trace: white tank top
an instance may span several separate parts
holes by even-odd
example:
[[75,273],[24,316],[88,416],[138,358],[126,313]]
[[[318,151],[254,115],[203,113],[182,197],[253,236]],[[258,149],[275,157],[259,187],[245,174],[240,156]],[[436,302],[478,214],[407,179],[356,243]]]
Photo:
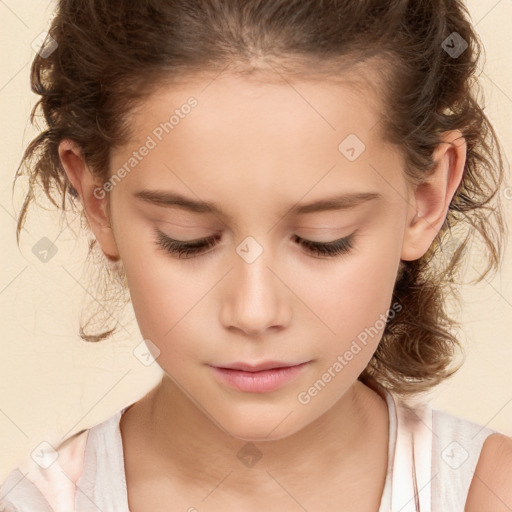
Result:
[[[428,403],[423,403],[411,409],[394,395],[381,388],[374,388],[386,400],[389,416],[388,466],[386,480],[378,512],[462,512],[475,467],[485,438],[496,431],[432,408]],[[10,473],[0,488],[0,512],[111,512],[129,512],[125,474],[122,440],[119,425],[121,415],[133,404],[130,404],[100,424],[73,435],[57,447],[58,459],[44,470],[44,454],[39,465],[31,458]],[[51,461],[52,453],[48,452],[47,461]]]

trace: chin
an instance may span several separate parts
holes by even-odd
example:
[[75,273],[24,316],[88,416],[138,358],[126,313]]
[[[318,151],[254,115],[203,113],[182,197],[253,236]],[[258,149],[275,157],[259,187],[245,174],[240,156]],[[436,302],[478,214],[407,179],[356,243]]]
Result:
[[217,418],[216,422],[219,427],[231,436],[237,439],[249,442],[254,442],[275,441],[286,438],[294,434],[300,430],[303,426],[296,423],[296,417],[292,424],[291,415],[287,418],[287,414],[280,414],[273,416],[264,417],[260,413],[253,416],[247,415],[242,415],[236,418],[230,418],[231,422],[225,418]]

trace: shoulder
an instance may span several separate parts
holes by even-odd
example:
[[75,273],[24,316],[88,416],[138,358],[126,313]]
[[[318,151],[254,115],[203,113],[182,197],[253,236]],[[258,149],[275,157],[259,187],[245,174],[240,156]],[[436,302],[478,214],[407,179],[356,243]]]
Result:
[[433,445],[433,455],[436,459],[433,463],[433,472],[437,477],[433,483],[437,489],[438,499],[444,504],[457,505],[455,509],[467,512],[510,512],[512,508],[512,439],[502,433],[468,420],[434,409],[433,431],[435,435]]
[[46,441],[42,442],[32,451],[31,456],[25,460],[15,469],[8,476],[0,487],[0,512],[36,510],[42,512],[57,510],[61,510],[64,503],[68,504],[70,510],[74,510],[75,485],[81,474],[83,465],[84,456],[89,430],[82,430],[68,438],[56,447]]
[[125,479],[122,440],[119,428],[119,420],[124,411],[131,406],[127,406],[100,423],[79,432],[61,442],[44,442],[39,444],[22,464],[10,473],[0,488],[0,512],[73,512],[77,510],[85,510],[92,500],[102,510],[128,510]]
[[[458,471],[460,466],[464,465],[466,470],[470,469],[472,474],[483,445],[486,440],[489,436],[497,433],[495,430],[467,419],[433,408],[432,411],[432,430],[434,434],[433,445],[435,454],[441,458],[449,466]],[[451,461],[452,456],[457,456]]]
[[512,438],[498,432],[487,437],[483,445],[469,490],[466,503],[465,512],[509,512],[512,508]]
[[[468,491],[484,444],[489,436],[498,433],[488,427],[435,408],[427,399],[415,404],[411,420],[406,425],[408,435],[412,436],[414,441],[414,457],[417,468],[417,473],[423,475],[422,484],[430,482],[428,487],[432,502],[432,510],[455,510],[462,511],[468,495]],[[478,512],[486,512],[477,508]]]

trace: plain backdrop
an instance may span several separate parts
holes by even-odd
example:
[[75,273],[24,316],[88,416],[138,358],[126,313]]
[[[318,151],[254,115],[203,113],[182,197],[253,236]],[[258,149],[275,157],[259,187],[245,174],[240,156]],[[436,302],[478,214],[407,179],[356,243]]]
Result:
[[[156,363],[146,366],[133,353],[142,341],[130,305],[119,318],[123,328],[113,339],[97,344],[82,342],[78,336],[78,320],[84,296],[93,292],[85,286],[84,265],[86,242],[77,240],[73,229],[60,223],[60,215],[41,209],[32,211],[31,220],[23,234],[21,250],[16,245],[15,220],[24,190],[23,180],[13,196],[12,181],[23,150],[37,131],[29,125],[29,113],[36,100],[29,87],[29,69],[34,53],[32,42],[46,29],[55,3],[30,0],[1,0],[0,5],[0,37],[2,52],[0,78],[1,131],[0,188],[0,307],[2,322],[0,334],[0,480],[31,453],[42,440],[58,443],[63,437],[101,422],[118,410],[141,397],[160,380],[161,370]],[[508,244],[501,270],[492,280],[487,279],[478,285],[464,286],[461,291],[462,305],[453,310],[464,326],[460,337],[467,355],[465,364],[457,374],[430,393],[429,398],[434,407],[512,435],[512,254]],[[508,161],[512,161],[512,41],[510,37],[512,18],[512,0],[474,0],[467,4],[484,44],[487,59],[481,73],[488,113],[502,140]],[[41,262],[31,250],[44,237],[56,241],[58,252],[46,263]],[[503,193],[508,223],[512,222],[512,188],[507,199]],[[508,173],[506,186],[512,186],[512,181]]]

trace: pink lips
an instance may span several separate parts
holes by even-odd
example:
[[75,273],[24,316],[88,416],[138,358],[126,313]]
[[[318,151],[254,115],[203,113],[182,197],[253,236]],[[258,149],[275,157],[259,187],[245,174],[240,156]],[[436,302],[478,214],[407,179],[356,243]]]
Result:
[[295,364],[273,361],[269,361],[256,365],[252,365],[245,363],[235,363],[221,367],[210,365],[216,375],[222,382],[235,389],[248,392],[267,392],[275,390],[283,386],[297,376],[308,366],[309,362],[293,365]]
[[248,363],[238,362],[227,365],[215,365],[216,367],[230,369],[241,370],[250,372],[254,372],[271,369],[289,367],[296,366],[300,363],[289,363],[277,361],[266,361],[259,364],[252,365]]

